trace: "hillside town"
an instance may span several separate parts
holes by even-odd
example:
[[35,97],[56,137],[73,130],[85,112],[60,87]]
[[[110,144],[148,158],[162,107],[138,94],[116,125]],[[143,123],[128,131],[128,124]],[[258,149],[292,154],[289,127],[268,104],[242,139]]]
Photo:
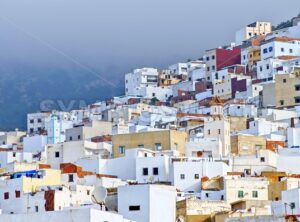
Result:
[[257,21],[238,30],[232,42],[226,45],[206,50],[200,58],[170,65],[164,69],[152,67],[137,68],[125,75],[125,92],[123,96],[119,96],[70,111],[52,110],[27,114],[27,131],[16,130],[0,133],[0,221],[61,222],[217,222],[255,221],[278,222],[300,220],[300,17],[293,18],[293,26],[273,31],[271,22]]

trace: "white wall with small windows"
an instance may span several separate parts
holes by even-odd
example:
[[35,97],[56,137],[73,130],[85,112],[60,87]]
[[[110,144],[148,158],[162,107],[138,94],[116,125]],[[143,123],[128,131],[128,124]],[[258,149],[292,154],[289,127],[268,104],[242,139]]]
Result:
[[221,98],[222,99],[230,99],[232,96],[232,87],[231,76],[229,75],[226,76],[225,75],[223,79],[217,79],[213,81],[213,96],[217,96]]
[[188,80],[191,81],[198,81],[204,79],[206,79],[206,64],[198,64],[198,65],[193,67],[188,70]]
[[140,69],[136,69],[132,72],[125,75],[125,92],[126,96],[136,96],[145,98],[150,99],[155,97],[156,98],[161,101],[165,102],[172,94],[172,89],[169,87],[159,87],[158,84],[158,76],[159,74],[157,69],[151,68],[144,68]]
[[268,42],[264,44],[261,45],[261,59],[264,60],[270,58],[276,58],[280,56],[299,56],[300,54],[300,41],[293,40],[289,41],[279,41],[273,40],[275,41]]
[[277,167],[278,154],[274,152],[269,150],[264,149],[262,150],[258,150],[255,155],[247,155],[233,156],[232,159],[232,170],[233,172],[237,172],[244,173],[244,175],[249,176],[255,176],[259,175],[263,172],[270,171],[276,171]]
[[50,116],[51,113],[49,112],[42,112],[38,113],[31,113],[27,114],[27,133],[30,134],[38,134],[42,131],[41,130],[45,129],[45,121],[48,116]]
[[15,162],[22,162],[24,154],[22,152],[18,151],[9,151],[5,152],[3,151],[1,152],[0,153],[0,168],[5,168],[9,165],[8,164]]
[[229,103],[225,105],[224,109],[225,115],[231,116],[248,117],[257,117],[257,113],[258,109],[257,108],[254,104],[236,103],[232,102],[234,103]]
[[175,63],[177,64],[173,64],[168,67],[168,70],[170,70],[170,73],[173,75],[187,75],[188,73],[188,63]]
[[203,200],[221,200],[221,201],[225,200],[225,195],[226,197],[225,190],[202,190],[200,196],[202,201]]
[[289,125],[289,123],[287,122],[274,122],[266,120],[266,118],[255,118],[253,121],[249,122],[249,128],[245,130],[241,131],[241,133],[250,134],[259,136],[268,135],[274,132],[276,132],[280,129],[286,129]]
[[227,156],[230,150],[231,143],[230,132],[230,123],[228,119],[224,118],[209,118],[205,120],[204,125],[204,138],[215,138],[220,139],[220,140],[222,143],[222,156]]
[[138,157],[136,160],[136,179],[138,183],[159,182],[168,182],[169,180],[169,156],[165,155],[160,155],[154,156],[150,155],[152,156],[142,157]]
[[175,221],[176,215],[176,189],[171,186],[158,185],[152,184],[141,184],[137,185],[132,185],[122,186],[118,187],[118,213],[122,215],[126,218],[134,221],[143,222],[160,222],[164,221],[168,222]]
[[257,79],[263,79],[265,80],[272,79],[277,72],[277,68],[281,66],[282,64],[282,60],[271,58],[267,58],[269,59],[262,60],[258,62],[257,63]]
[[171,170],[171,177],[172,185],[181,191],[189,193],[200,193],[201,189],[201,178],[205,176],[210,178],[227,174],[228,171],[230,171],[230,167],[224,162],[220,161],[215,161],[211,159],[207,158],[186,158],[182,159],[177,159],[179,160],[173,159],[170,172]]

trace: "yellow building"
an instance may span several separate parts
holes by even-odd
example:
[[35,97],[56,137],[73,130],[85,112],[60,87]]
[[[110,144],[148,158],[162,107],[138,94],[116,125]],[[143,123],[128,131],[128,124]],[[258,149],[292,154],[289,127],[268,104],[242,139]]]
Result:
[[139,148],[146,148],[150,149],[154,151],[167,150],[177,150],[183,156],[185,152],[185,144],[187,140],[187,133],[182,131],[168,130],[161,130],[159,131],[154,131],[144,132],[125,134],[120,134],[112,136],[113,150],[113,154],[115,158],[118,157],[124,156],[126,149]]
[[216,200],[212,201],[206,200],[202,200],[195,198],[190,198],[179,201],[177,201],[176,206],[176,215],[177,221],[194,222],[210,222],[215,221],[214,217],[217,213],[227,211],[225,212],[229,212],[231,209],[230,204],[229,204],[225,201],[218,201]]
[[261,51],[260,46],[253,46],[249,51],[249,66],[252,71],[253,67],[257,65],[257,62],[261,60]]
[[3,187],[2,191],[3,193],[6,189],[17,190],[18,190],[25,193],[34,193],[36,192],[38,187],[45,186],[60,186],[61,184],[61,171],[59,170],[50,169],[46,169],[34,170],[18,172],[14,173],[7,177],[7,176],[2,177],[0,181],[0,187]]
[[281,74],[275,75],[275,82],[265,85],[263,89],[263,106],[267,107],[268,106],[276,106],[277,108],[292,107],[298,105],[300,105],[300,71],[299,69],[295,69],[293,74]]
[[247,117],[233,116],[228,116],[228,118],[230,122],[230,131],[231,133],[240,131],[242,130],[246,130],[247,128]]
[[163,72],[165,71],[161,71],[161,73],[159,75],[159,85],[162,86],[168,86],[176,84],[182,80],[178,78],[179,77],[175,75],[171,75],[170,73]]
[[26,177],[22,177],[23,191],[24,192],[35,192],[37,187],[42,186],[50,186],[61,185],[61,172],[60,170],[48,169],[42,169],[44,170],[39,171],[43,173],[43,176],[40,178],[34,178]]
[[231,136],[231,153],[235,154],[246,155],[251,154],[255,154],[256,152],[257,151],[261,149],[266,149],[266,141],[265,137],[260,136],[248,135],[233,135],[235,136]]

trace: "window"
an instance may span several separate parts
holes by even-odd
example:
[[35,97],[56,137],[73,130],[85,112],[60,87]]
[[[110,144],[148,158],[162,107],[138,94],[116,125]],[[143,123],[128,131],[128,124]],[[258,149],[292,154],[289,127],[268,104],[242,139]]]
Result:
[[155,97],[156,94],[154,93],[152,93],[152,97]]
[[90,195],[90,190],[87,190],[87,195]]
[[4,195],[4,199],[9,199],[9,192],[5,192]]
[[265,157],[261,157],[260,160],[261,162],[265,162]]
[[242,191],[238,191],[238,198],[243,198],[244,196],[244,192]]
[[34,123],[34,120],[32,119],[31,118],[30,123]]
[[148,168],[143,168],[143,176],[147,176],[148,174]]
[[253,198],[257,198],[258,196],[258,192],[256,191],[252,191],[252,196]]
[[14,151],[13,153],[13,157],[16,157],[16,153]]
[[156,151],[160,151],[162,147],[161,148],[161,143],[155,143],[155,149]]
[[180,179],[184,180],[185,178],[185,174],[180,174]]
[[213,64],[212,68],[213,72],[215,70],[215,66]]
[[210,71],[210,67],[207,67],[207,71],[209,72]]
[[140,211],[140,206],[139,205],[135,205],[133,206],[129,206],[129,211]]
[[283,83],[286,83],[286,79],[283,79]]
[[20,198],[20,191],[15,190],[17,191],[15,191],[15,196],[16,198]]
[[81,138],[81,136],[79,134],[77,138],[78,138],[79,141]]
[[211,59],[208,57],[206,57],[206,61],[209,61]]
[[289,52],[292,53],[293,53],[293,49],[289,49]]
[[260,68],[260,72],[264,71],[263,70],[263,67],[262,66],[258,67]]
[[39,117],[38,122],[39,123],[43,122],[42,121]]
[[72,141],[72,136],[71,137],[70,135],[69,140]]
[[194,178],[198,180],[199,178],[199,174],[195,174],[194,177]]
[[208,135],[210,135],[210,130],[208,130]]
[[273,51],[273,47],[269,47],[269,52],[272,52]]
[[38,206],[35,206],[35,212],[38,212],[39,209]]
[[55,152],[55,158],[59,158],[60,154],[59,152]]
[[244,61],[246,58],[246,56],[244,54],[243,57]]
[[33,133],[34,131],[34,129],[32,128],[30,128],[30,133]]
[[219,128],[218,130],[218,134],[220,135],[221,134],[221,130]]
[[215,58],[214,54],[211,58],[212,58],[213,61]]
[[300,85],[295,85],[295,89],[296,91],[300,91]]
[[264,55],[265,54],[268,53],[268,49],[266,48],[264,49],[263,50]]
[[269,70],[270,67],[268,63],[266,66],[267,71],[268,70]]
[[119,146],[119,154],[124,154],[125,152],[125,146]]
[[281,52],[284,52],[284,48],[281,48]]
[[281,106],[284,105],[284,100],[280,100],[280,104]]
[[144,148],[144,144],[138,144],[138,148]]
[[300,103],[300,97],[295,97],[295,103]]
[[37,130],[40,132],[42,130],[41,126],[40,128],[39,126]]
[[153,169],[153,175],[158,175],[160,173],[158,171],[160,170],[156,167],[154,168]]
[[74,182],[74,178],[73,174],[69,174],[68,177],[68,182]]
[[205,193],[206,198],[210,197],[209,196],[209,193]]

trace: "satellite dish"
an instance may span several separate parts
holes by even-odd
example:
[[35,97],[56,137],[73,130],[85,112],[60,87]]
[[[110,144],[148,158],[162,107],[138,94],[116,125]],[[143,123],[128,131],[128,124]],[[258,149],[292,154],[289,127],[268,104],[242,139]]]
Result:
[[97,187],[96,187],[92,193],[92,201],[97,204],[101,204],[104,203],[107,196],[107,189],[105,187],[101,186]]

